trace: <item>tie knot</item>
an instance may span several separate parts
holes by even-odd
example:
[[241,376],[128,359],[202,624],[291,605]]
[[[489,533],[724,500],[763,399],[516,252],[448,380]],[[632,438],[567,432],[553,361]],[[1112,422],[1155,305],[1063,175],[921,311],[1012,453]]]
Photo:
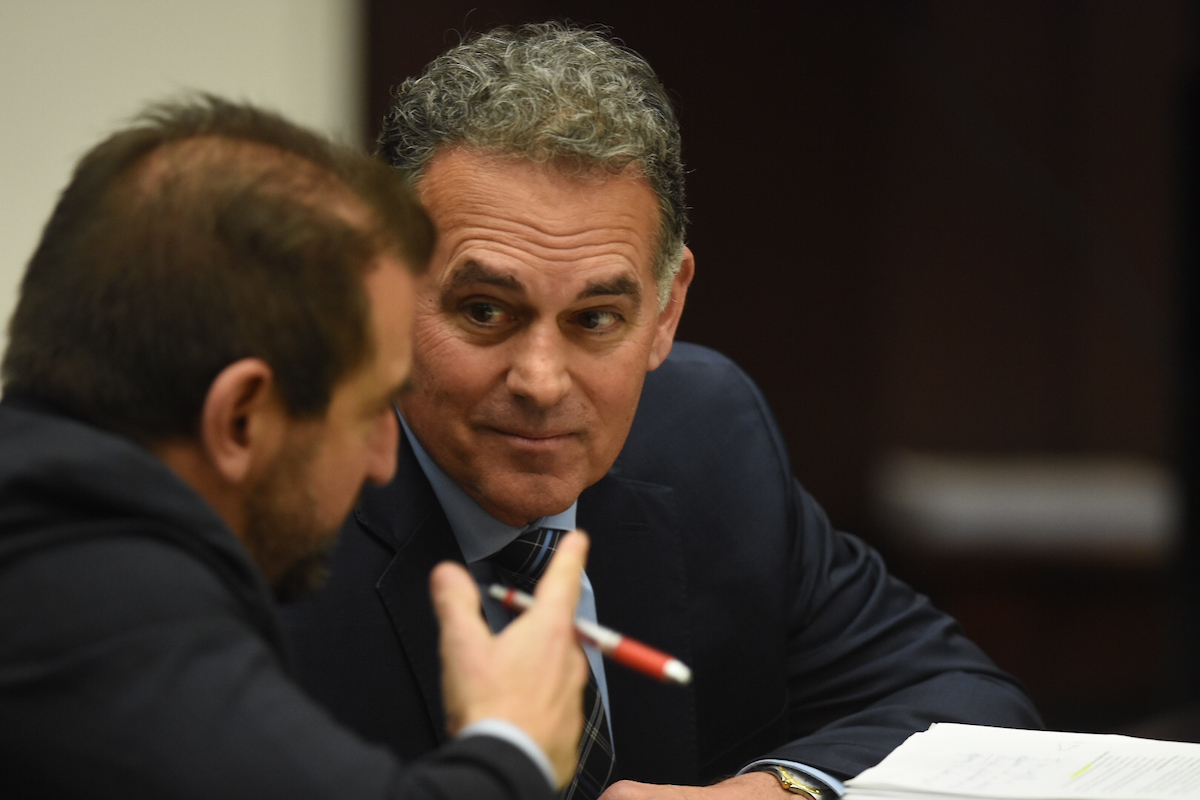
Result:
[[565,531],[553,528],[540,528],[523,532],[514,540],[488,559],[501,573],[519,588],[531,591],[544,572],[559,540]]

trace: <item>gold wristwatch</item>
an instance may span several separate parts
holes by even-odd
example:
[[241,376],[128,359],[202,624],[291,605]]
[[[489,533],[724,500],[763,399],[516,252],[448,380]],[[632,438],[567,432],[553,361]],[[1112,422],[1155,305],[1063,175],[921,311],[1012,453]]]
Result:
[[808,795],[814,800],[822,800],[823,793],[820,788],[804,780],[798,775],[785,767],[777,765],[772,765],[763,769],[776,775],[784,789],[791,793],[801,795]]

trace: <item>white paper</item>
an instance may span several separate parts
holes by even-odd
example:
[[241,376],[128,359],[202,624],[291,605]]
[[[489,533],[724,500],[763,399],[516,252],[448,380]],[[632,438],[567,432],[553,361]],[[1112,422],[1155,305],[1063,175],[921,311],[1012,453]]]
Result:
[[994,798],[1056,800],[1069,798],[1127,800],[1200,800],[1200,744],[1159,741],[1112,735],[1020,730],[942,723],[914,735],[879,764],[847,782],[847,800],[858,798],[930,796],[964,798]]

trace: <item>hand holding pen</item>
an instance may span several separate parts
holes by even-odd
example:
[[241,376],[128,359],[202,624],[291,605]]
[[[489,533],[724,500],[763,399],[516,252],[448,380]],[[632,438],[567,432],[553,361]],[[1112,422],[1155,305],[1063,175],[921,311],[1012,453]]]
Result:
[[439,622],[443,701],[448,732],[454,737],[465,727],[487,719],[511,723],[526,733],[548,758],[559,788],[575,775],[583,726],[582,698],[588,675],[587,660],[577,644],[572,624],[589,542],[584,534],[575,532],[565,535],[539,584],[538,608],[494,635],[481,614],[479,587],[461,563],[441,562],[431,573],[430,586],[434,609]]
[[[660,680],[688,684],[692,676],[690,668],[672,656],[593,622],[575,618],[576,636],[581,642],[594,645],[604,654],[618,663]],[[493,583],[488,589],[489,595],[498,600],[511,610],[518,613],[530,608],[535,601],[531,595]]]

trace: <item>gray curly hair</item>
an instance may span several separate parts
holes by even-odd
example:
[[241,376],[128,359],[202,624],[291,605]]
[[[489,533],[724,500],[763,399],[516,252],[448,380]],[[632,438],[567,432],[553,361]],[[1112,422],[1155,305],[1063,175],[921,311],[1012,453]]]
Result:
[[615,173],[632,166],[646,178],[658,198],[661,220],[654,269],[660,309],[666,306],[672,281],[680,269],[686,234],[686,212],[679,126],[664,88],[646,60],[598,31],[549,22],[511,29],[501,28],[475,36],[434,59],[420,76],[406,80],[395,93],[395,103],[384,122],[377,152],[393,166],[406,171],[414,185],[438,150],[447,145],[459,144],[543,163],[552,162],[585,170],[599,168]]

